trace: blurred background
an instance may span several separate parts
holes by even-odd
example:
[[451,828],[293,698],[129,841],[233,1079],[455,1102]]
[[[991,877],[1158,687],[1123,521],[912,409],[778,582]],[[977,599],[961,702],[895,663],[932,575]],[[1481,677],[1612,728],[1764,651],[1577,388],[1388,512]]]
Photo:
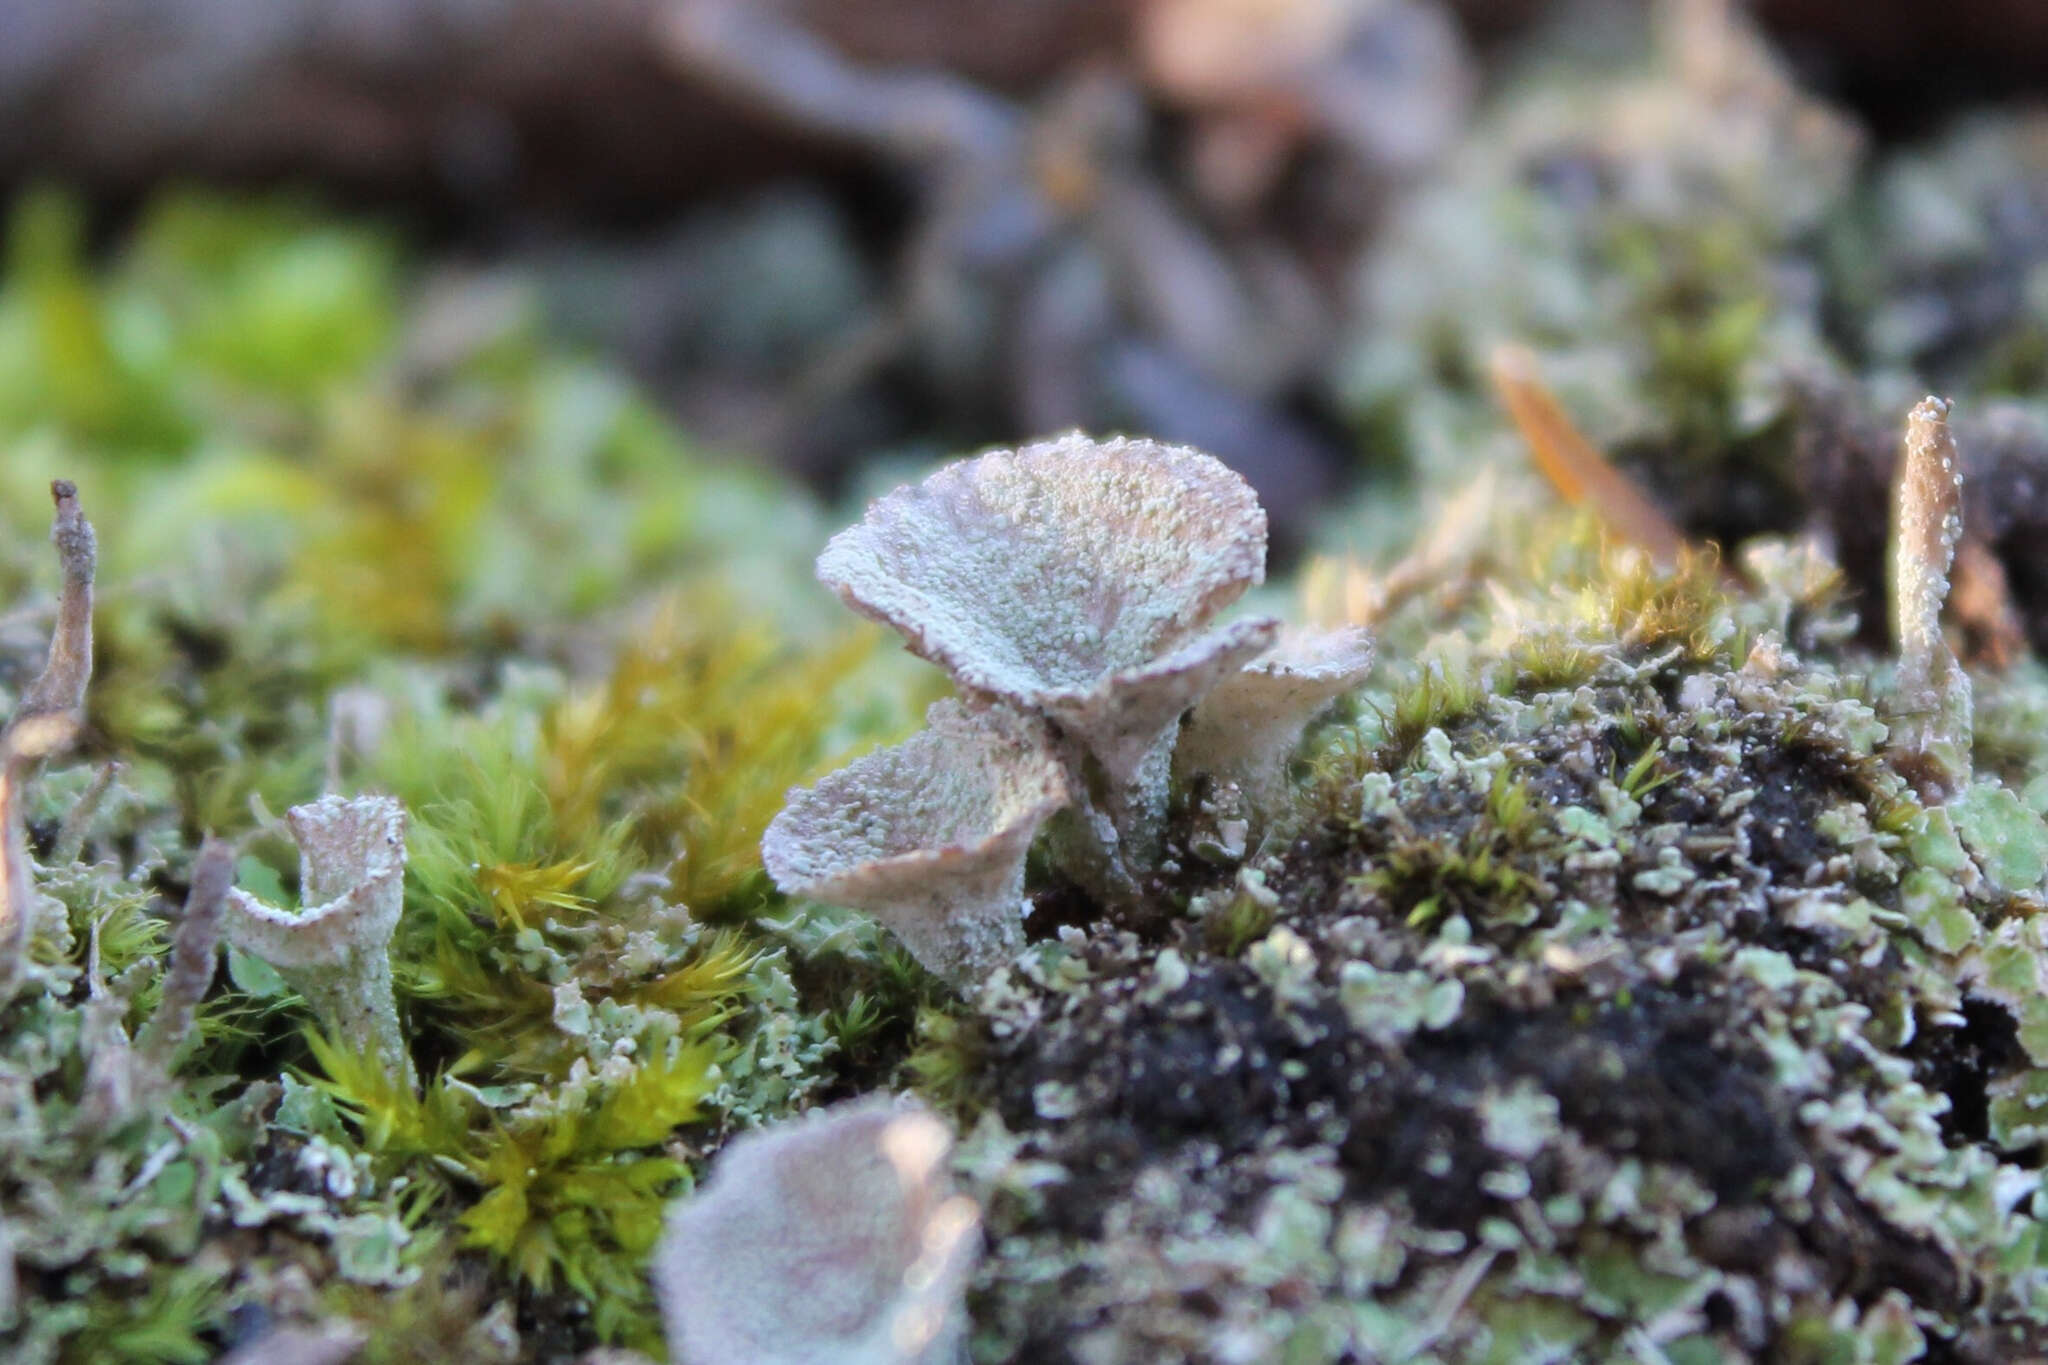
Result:
[[[487,0],[0,0],[0,195],[8,209],[0,318],[0,434],[20,466],[24,439],[161,461],[234,437],[288,447],[310,404],[373,372],[385,392],[415,393],[521,338],[612,366],[690,446],[792,473],[828,497],[854,496],[912,462],[1068,427],[1140,431],[1210,449],[1245,471],[1268,501],[1283,548],[1305,544],[1334,507],[1367,527],[1463,485],[1506,430],[1486,385],[1487,358],[1502,341],[1527,344],[1575,420],[1694,533],[1723,541],[1820,522],[1850,567],[1867,558],[1897,411],[1925,387],[2030,401],[2048,374],[2048,121],[2032,110],[2048,76],[2048,8],[2027,0],[1669,0]],[[2030,583],[2031,449],[1993,461],[2006,483],[1991,534]],[[2023,412],[1985,437],[2002,451],[2040,443]]]

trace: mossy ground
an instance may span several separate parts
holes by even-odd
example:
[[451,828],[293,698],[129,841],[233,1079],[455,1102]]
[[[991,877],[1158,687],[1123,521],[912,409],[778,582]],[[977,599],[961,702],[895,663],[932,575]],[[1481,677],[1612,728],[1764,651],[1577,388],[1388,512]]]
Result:
[[[39,667],[51,610],[38,480],[75,478],[105,547],[87,743],[35,783],[28,827],[51,912],[35,927],[33,981],[0,1015],[0,1340],[10,1361],[207,1360],[280,1324],[343,1317],[364,1333],[363,1360],[560,1358],[602,1340],[660,1349],[643,1265],[665,1208],[727,1131],[785,1116],[835,1085],[862,1013],[851,992],[798,994],[785,939],[758,918],[769,901],[755,846],[787,789],[850,748],[904,726],[916,700],[876,672],[871,634],[812,629],[799,596],[815,514],[779,484],[695,453],[616,376],[541,345],[528,316],[496,296],[416,290],[388,238],[292,208],[169,199],[105,267],[89,268],[70,204],[38,196],[18,208],[0,316],[8,616],[0,635],[0,684],[13,697]],[[234,952],[204,1005],[197,1044],[140,1096],[105,1093],[156,998],[156,977],[201,833],[241,840],[240,884],[290,905],[297,859],[276,815],[329,789],[388,791],[411,813],[407,902],[393,956],[402,1015],[427,1088],[417,1096],[320,1034],[273,970]]]
[[[1912,165],[1883,171],[1866,200],[1828,124],[1706,164],[1666,125],[1698,202],[1639,202],[1632,173],[1671,149],[1598,144],[1612,106],[1533,96],[1383,248],[1386,279],[1434,285],[1382,303],[1356,367],[1362,427],[1416,476],[1353,521],[1379,564],[1410,550],[1413,505],[1456,496],[1381,630],[1379,675],[1310,736],[1291,809],[1248,813],[1202,780],[1177,793],[1169,860],[1115,916],[1037,864],[1028,956],[969,1000],[948,992],[863,917],[771,895],[755,847],[788,787],[907,727],[938,684],[894,667],[808,580],[826,522],[788,488],[695,451],[618,375],[547,344],[533,309],[500,279],[422,278],[390,237],[292,206],[167,196],[105,260],[90,259],[75,205],[31,195],[9,226],[0,333],[0,703],[35,676],[49,632],[46,481],[77,480],[104,549],[87,741],[34,783],[29,833],[44,897],[30,985],[0,1011],[0,1353],[21,1362],[205,1361],[292,1324],[354,1333],[364,1361],[568,1360],[602,1342],[661,1353],[644,1267],[664,1203],[687,1192],[729,1133],[859,1091],[911,1088],[959,1121],[961,1178],[983,1202],[990,1243],[971,1301],[978,1361],[2003,1361],[2045,1351],[2039,1167],[2048,1129],[2048,681],[2033,660],[1979,679],[1976,784],[1944,808],[1922,803],[1885,754],[1889,666],[1842,610],[1855,595],[1871,621],[1883,480],[1840,433],[1890,389],[1897,365],[1943,353],[1966,389],[2031,383],[2032,317],[1985,320],[1951,350],[1885,323],[1887,303],[1955,276],[1911,234]],[[391,792],[412,817],[395,985],[423,1088],[413,1093],[319,1033],[274,970],[232,953],[201,1008],[197,1041],[161,1073],[123,1062],[149,1016],[200,836],[240,839],[239,883],[280,904],[298,891],[278,812],[327,790]],[[1545,501],[1456,493],[1503,441],[1478,391],[1482,344],[1506,332],[1543,342],[1566,398],[1705,537],[1791,530],[1784,492],[1834,519],[1850,578],[1784,541],[1658,570]],[[2033,508],[2014,491],[1990,530],[2027,607]],[[1980,132],[1952,172],[1962,197],[1989,195],[2012,149]],[[2021,432],[1991,463],[2013,491],[2046,445]],[[1965,275],[2027,267],[2030,240]],[[1818,270],[1824,294],[1778,286]]]
[[1778,632],[1802,617],[1832,638],[1824,602],[1680,573],[1633,606],[1635,631],[1606,615],[1637,588],[1641,569],[1608,555],[1564,576],[1592,594],[1538,589],[1494,608],[1570,638],[1584,677],[1574,685],[1534,682],[1513,651],[1475,653],[1452,677],[1424,666],[1324,732],[1301,809],[1239,867],[1210,865],[1180,914],[1144,936],[1110,924],[1066,931],[986,999],[960,1108],[993,1226],[976,1308],[979,1358],[1046,1360],[1640,1360],[2004,1360],[2042,1348],[2030,1101],[2045,1075],[2026,997],[1993,984],[2042,971],[2038,897],[2048,826],[1992,783],[1949,810],[1924,808],[1877,748],[1884,722],[1863,698],[1862,664],[1825,647],[1798,656]]

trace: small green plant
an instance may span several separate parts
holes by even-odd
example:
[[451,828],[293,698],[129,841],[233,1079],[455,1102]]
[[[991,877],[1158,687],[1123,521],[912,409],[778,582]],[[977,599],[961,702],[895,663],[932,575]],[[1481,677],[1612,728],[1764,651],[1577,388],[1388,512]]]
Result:
[[1236,958],[1252,945],[1265,937],[1275,923],[1276,912],[1272,897],[1262,897],[1241,888],[1202,918],[1202,932],[1205,945],[1219,956]]
[[1700,664],[1731,654],[1730,641],[1717,633],[1717,622],[1725,619],[1728,602],[1718,551],[1712,548],[1687,548],[1674,569],[1660,569],[1647,556],[1630,549],[1610,546],[1602,550],[1597,577],[1581,594],[1586,622],[1618,638],[1636,657],[1647,657],[1677,645],[1687,663]]
[[487,1111],[474,1090],[439,1076],[417,1091],[401,1085],[353,1051],[315,1034],[308,1046],[322,1073],[314,1083],[352,1123],[367,1148],[392,1162],[413,1182],[406,1203],[415,1221],[439,1205],[454,1203],[463,1246],[486,1251],[536,1293],[564,1287],[592,1304],[595,1328],[604,1339],[650,1342],[649,1300],[640,1268],[660,1231],[662,1208],[689,1175],[689,1167],[661,1149],[676,1130],[702,1120],[728,1044],[711,1036],[674,1044],[636,1065],[576,1083],[557,1102],[510,1116]]
[[1390,771],[1409,761],[1423,737],[1432,729],[1447,729],[1482,712],[1493,692],[1489,679],[1478,671],[1449,668],[1433,663],[1422,668],[1397,690],[1381,714],[1383,738],[1378,761],[1382,768]]
[[918,1091],[942,1111],[969,1119],[983,1103],[977,1080],[985,1061],[986,1042],[979,1021],[937,1008],[923,1008],[917,1013],[916,1045],[904,1064]]
[[1421,928],[1452,914],[1522,924],[1533,917],[1532,895],[1543,883],[1534,865],[1545,820],[1524,775],[1504,764],[1495,773],[1465,832],[1447,836],[1432,829],[1398,828],[1373,866],[1353,878],[1355,888],[1383,899],[1410,928]]
[[1665,764],[1662,738],[1653,741],[1634,758],[1627,769],[1612,777],[1619,790],[1630,797],[1637,800],[1678,777],[1679,773]]

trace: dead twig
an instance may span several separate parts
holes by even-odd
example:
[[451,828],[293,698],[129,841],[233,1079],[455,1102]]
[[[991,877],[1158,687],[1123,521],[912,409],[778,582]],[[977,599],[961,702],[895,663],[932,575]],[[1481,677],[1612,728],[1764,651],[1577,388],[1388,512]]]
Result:
[[55,507],[52,536],[64,577],[50,650],[44,670],[27,691],[0,736],[0,1003],[10,997],[22,974],[34,894],[26,839],[22,786],[32,765],[70,746],[83,726],[85,694],[92,666],[92,609],[97,545],[93,528],[80,511],[75,484],[59,479],[50,485]]

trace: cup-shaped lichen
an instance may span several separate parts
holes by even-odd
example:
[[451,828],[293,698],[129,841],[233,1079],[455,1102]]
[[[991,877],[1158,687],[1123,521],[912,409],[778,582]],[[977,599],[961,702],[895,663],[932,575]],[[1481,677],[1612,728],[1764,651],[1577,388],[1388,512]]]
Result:
[[902,632],[914,652],[948,669],[964,692],[1049,719],[1101,774],[1099,798],[1125,847],[1118,861],[1141,859],[1156,839],[1165,804],[1167,759],[1179,719],[1210,685],[1271,642],[1272,622],[1248,622],[1202,633],[1215,613],[1263,578],[1267,520],[1248,484],[1222,463],[1195,450],[1136,439],[1095,440],[1076,434],[951,465],[874,503],[860,523],[832,539],[818,560],[818,576],[855,609]]
[[998,965],[1022,947],[1023,876],[1026,853],[1040,824],[1069,800],[1064,771],[1035,722],[997,707],[974,708],[944,700],[929,709],[926,728],[903,743],[871,753],[807,789],[796,790],[763,839],[763,861],[776,884],[786,891],[867,910],[892,930],[927,968],[958,982],[972,980]]
[[945,1124],[927,1111],[868,1099],[733,1140],[700,1193],[674,1206],[652,1267],[672,1357],[682,1365],[941,1365],[956,1358],[965,1325],[962,1292],[980,1252],[980,1212],[972,1199],[953,1193],[947,1166],[952,1140]]
[[1277,645],[1247,665],[1223,677],[1194,710],[1174,752],[1174,769],[1185,775],[1200,772],[1238,783],[1254,806],[1272,813],[1285,791],[1286,765],[1309,722],[1338,698],[1363,682],[1374,662],[1373,637],[1364,629],[1355,627],[1329,631],[1296,630],[1283,633]]
[[308,908],[296,913],[266,904],[238,888],[229,892],[226,937],[230,943],[267,961],[305,999],[326,1028],[382,1062],[391,1073],[411,1085],[415,1075],[396,1014],[388,947],[402,910],[406,812],[398,801],[382,796],[343,797],[331,795],[288,812],[288,823],[301,854],[301,900]]

